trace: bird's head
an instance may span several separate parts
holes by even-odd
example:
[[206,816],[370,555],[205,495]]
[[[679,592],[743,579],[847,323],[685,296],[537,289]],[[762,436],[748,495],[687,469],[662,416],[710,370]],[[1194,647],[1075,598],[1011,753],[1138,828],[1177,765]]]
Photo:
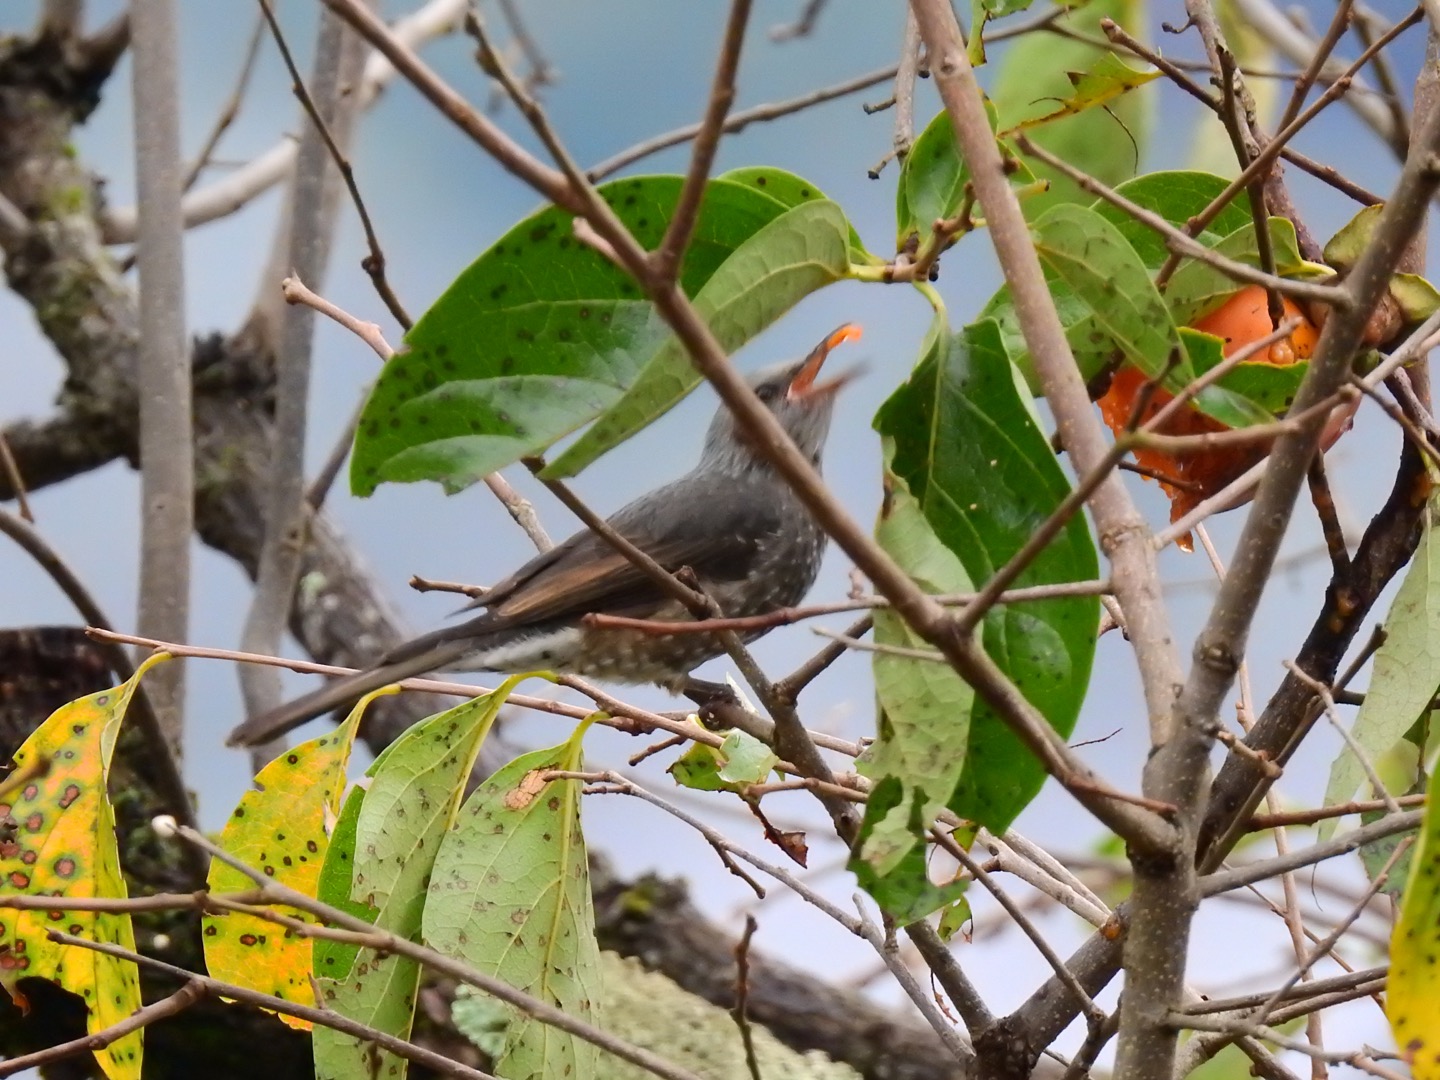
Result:
[[[857,324],[845,324],[827,336],[804,359],[781,363],[752,374],[747,381],[758,397],[774,414],[796,445],[817,467],[830,425],[836,392],[860,373],[860,368],[850,368],[821,381],[818,375],[832,349],[844,342],[858,339],[862,333]],[[708,429],[700,466],[739,474],[751,470],[765,460],[757,452],[750,437],[740,428],[728,407],[722,403]]]

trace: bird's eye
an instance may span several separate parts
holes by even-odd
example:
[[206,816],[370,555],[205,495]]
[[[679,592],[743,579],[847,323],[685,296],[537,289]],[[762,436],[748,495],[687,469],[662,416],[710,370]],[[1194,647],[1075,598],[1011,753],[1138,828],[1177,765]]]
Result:
[[756,393],[762,402],[771,403],[777,399],[779,393],[779,389],[774,383],[767,383],[760,386],[756,389]]

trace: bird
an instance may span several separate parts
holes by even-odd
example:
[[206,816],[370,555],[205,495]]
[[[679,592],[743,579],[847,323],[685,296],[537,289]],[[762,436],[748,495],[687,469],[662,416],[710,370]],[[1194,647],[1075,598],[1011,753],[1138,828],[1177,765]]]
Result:
[[[437,671],[515,673],[540,669],[628,684],[656,683],[678,694],[694,687],[716,687],[690,677],[692,669],[725,651],[716,634],[699,632],[664,635],[591,625],[583,618],[592,612],[661,621],[687,621],[694,617],[686,607],[599,535],[587,529],[533,558],[462,611],[483,606],[485,613],[412,639],[387,652],[373,668],[334,680],[320,689],[242,722],[226,738],[230,747],[267,743],[313,718],[354,703],[366,693],[405,679]],[[671,573],[685,569],[728,617],[757,616],[800,603],[815,580],[828,539],[824,531],[723,403],[708,426],[698,464],[683,476],[630,502],[607,520],[612,528]],[[820,370],[834,347],[860,337],[860,327],[848,322],[825,337],[805,358],[772,366],[750,376],[746,381],[813,465],[819,469],[838,390],[860,372],[856,367],[821,380]],[[755,628],[742,635],[747,642],[766,632]]]

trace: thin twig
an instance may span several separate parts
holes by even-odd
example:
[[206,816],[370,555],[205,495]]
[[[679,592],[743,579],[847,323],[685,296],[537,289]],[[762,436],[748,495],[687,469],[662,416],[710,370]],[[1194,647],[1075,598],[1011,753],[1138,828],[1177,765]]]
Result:
[[751,940],[757,928],[757,923],[753,914],[746,913],[744,931],[734,949],[736,964],[735,991],[735,1004],[730,1011],[740,1033],[744,1048],[747,1067],[752,1080],[762,1080],[759,1064],[756,1055],[752,1028],[747,1015],[749,987],[749,953]]
[[[387,1033],[345,1017],[332,1010],[303,1005],[245,987],[216,980],[106,942],[91,940],[52,930],[46,935],[56,943],[90,950],[135,963],[200,986],[209,995],[239,1002],[308,1021],[374,1044],[390,1052],[447,1075],[474,1080],[498,1080],[492,1074],[486,1073]],[[317,936],[324,936],[325,927],[306,926]]]
[[7,1077],[28,1069],[40,1070],[51,1063],[86,1053],[98,1053],[125,1035],[138,1031],[160,1020],[177,1015],[207,995],[208,989],[203,980],[192,978],[178,990],[157,1002],[144,1006],[115,1024],[96,1032],[31,1053],[7,1058],[0,1062],[0,1077]]
[[688,248],[698,217],[699,208],[723,131],[724,122],[735,97],[735,78],[753,0],[731,0],[730,12],[721,42],[720,52],[703,117],[693,143],[690,164],[674,209],[660,244],[650,255],[651,267],[657,281],[672,282],[677,280],[681,263]]
[[[323,903],[277,881],[231,855],[196,830],[178,826],[172,833],[249,878],[271,902],[287,906],[321,919],[327,926],[318,926],[277,915],[269,916],[289,928],[316,936],[328,936],[330,925],[349,932],[354,941],[384,953],[401,954],[436,972],[468,984],[505,1003],[545,1025],[563,1031],[667,1080],[700,1080],[693,1073],[654,1054],[462,962],[373,926],[369,922]],[[157,832],[166,832],[163,823],[157,822]]]

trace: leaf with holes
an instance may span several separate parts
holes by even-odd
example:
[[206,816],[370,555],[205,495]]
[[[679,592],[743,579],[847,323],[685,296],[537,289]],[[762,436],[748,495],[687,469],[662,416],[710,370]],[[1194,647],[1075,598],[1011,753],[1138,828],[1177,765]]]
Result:
[[[862,774],[878,782],[889,776],[901,783],[900,798],[882,815],[873,800],[865,815],[865,840],[851,866],[869,889],[868,876],[883,879],[892,904],[899,898],[913,918],[930,913],[918,909],[926,902],[943,902],[930,885],[924,859],[909,859],[951,797],[964,770],[975,697],[973,689],[945,662],[913,658],[881,650],[872,657],[877,703],[877,738],[858,763]],[[900,478],[887,474],[887,495],[876,530],[877,541],[922,588],[933,594],[971,591],[974,585],[957,556],[937,538],[921,507]],[[932,647],[890,609],[875,610],[874,638],[877,645],[934,651]],[[884,449],[887,462],[894,458],[889,438]],[[885,909],[898,917],[894,906]]]
[[[118,730],[141,677],[169,654],[158,653],[145,660],[126,684],[65,704],[38,727],[15,753],[13,779],[0,799],[0,823],[13,818],[14,832],[0,831],[0,892],[36,896],[126,899],[128,894],[119,862],[114,809],[106,790]],[[130,913],[81,911],[51,912],[0,908],[0,982],[22,1009],[27,1005],[16,984],[22,978],[47,978],[85,1001],[87,1030],[93,1034],[121,1022],[142,1006],[136,964],[90,950],[51,943],[46,933],[53,929],[135,951],[135,940]],[[95,1051],[95,1059],[109,1080],[140,1080],[144,1031],[136,1030]]]
[[[803,297],[843,277],[848,266],[847,221],[837,204],[827,201],[809,201],[785,211],[741,244],[695,295],[695,307],[726,351],[733,351],[776,320]],[[670,338],[635,375],[625,393],[542,474],[557,479],[572,476],[679,403],[703,379],[678,339]]]
[[[316,896],[331,830],[341,808],[354,732],[365,707],[380,693],[394,693],[394,687],[362,697],[341,727],[282,753],[262,769],[255,779],[256,788],[245,792],[218,839],[219,846],[249,866],[262,869],[270,878],[309,896]],[[202,939],[208,972],[212,977],[267,993],[293,1003],[314,1006],[312,941],[260,918],[236,911],[202,916]],[[215,858],[206,882],[212,895],[251,889],[251,878]],[[283,1023],[300,1030],[311,1030],[311,1022],[284,1014],[276,1014]]]
[[[464,271],[406,335],[407,348],[386,364],[362,412],[351,465],[351,488],[359,495],[370,495],[380,483],[437,480],[452,492],[523,456],[538,452],[618,402],[640,369],[671,335],[631,277],[573,235],[574,214],[549,206],[519,224]],[[739,246],[786,210],[785,204],[744,184],[718,180],[708,183],[680,276],[680,285],[692,298]],[[663,236],[683,182],[677,175],[619,179],[600,188],[601,195],[644,247],[654,248]]]
[[[364,905],[377,928],[411,940],[418,940],[427,884],[444,832],[451,826],[480,747],[510,691],[530,673],[510,677],[494,691],[414,725],[384,751],[367,772],[368,784],[355,812],[348,800],[320,878],[322,898],[342,887],[348,900]],[[420,966],[413,959],[367,948],[356,950],[316,949],[317,983],[326,1008],[403,1039],[410,1033],[419,985]],[[359,1076],[404,1078],[408,1063],[368,1042],[321,1026],[312,1033],[317,1080],[344,1080]],[[353,841],[346,814],[353,814]]]
[[[874,427],[894,444],[891,467],[915,499],[936,536],[958,558],[970,580],[983,584],[1022,547],[1071,489],[1017,382],[993,322],[981,322],[955,336],[937,319],[915,371],[879,410]],[[986,651],[1063,737],[1072,731],[1088,682],[1095,649],[1098,602],[1094,597],[1071,597],[996,606],[984,618],[982,638]],[[971,713],[965,768],[948,804],[952,811],[999,831],[1038,793],[1045,776],[1042,766],[989,707],[977,701]],[[1019,586],[1094,579],[1098,574],[1097,555],[1083,517],[1076,515],[1013,583]]]
[[[585,845],[580,827],[578,779],[547,779],[548,770],[579,771],[586,720],[563,745],[524,754],[500,769],[470,796],[453,828],[447,832],[435,862],[423,918],[425,942],[585,1021],[597,1024],[601,997],[598,944],[596,940]],[[552,1077],[590,1080],[599,1075],[597,1047],[518,1012],[512,1012],[496,1072],[510,1080],[547,1080]]]

